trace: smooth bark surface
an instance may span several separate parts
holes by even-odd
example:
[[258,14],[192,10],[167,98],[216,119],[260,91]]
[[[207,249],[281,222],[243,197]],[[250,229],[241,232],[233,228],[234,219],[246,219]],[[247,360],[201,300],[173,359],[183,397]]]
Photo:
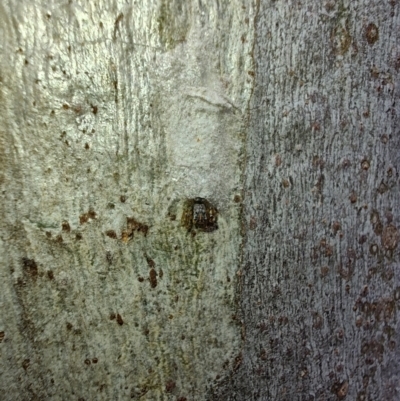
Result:
[[217,377],[224,378],[232,369],[240,352],[240,327],[235,319],[235,292],[241,240],[240,221],[245,124],[253,80],[251,75],[253,11],[245,2],[185,1],[15,1],[0,3],[1,55],[1,147],[2,192],[1,251],[0,391],[2,400],[47,400],[204,399]]

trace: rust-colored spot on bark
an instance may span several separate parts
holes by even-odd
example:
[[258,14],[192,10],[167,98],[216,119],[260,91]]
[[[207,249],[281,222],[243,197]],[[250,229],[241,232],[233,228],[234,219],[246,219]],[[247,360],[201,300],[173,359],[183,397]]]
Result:
[[80,224],[83,224],[87,222],[89,218],[88,214],[85,213],[85,214],[80,215],[79,220],[80,218]]
[[372,45],[378,40],[379,36],[379,32],[378,27],[373,23],[369,23],[365,30],[365,36],[367,40],[368,44]]
[[146,237],[149,229],[149,226],[143,223],[138,222],[135,218],[131,217],[127,217],[127,228],[129,233],[133,234],[133,232],[137,232],[142,233]]
[[152,268],[149,273],[149,279],[151,287],[154,288],[157,286],[157,274],[156,270]]
[[125,243],[127,243],[129,240],[133,235],[134,234],[127,232],[129,231],[123,230],[121,234],[121,240]]
[[344,400],[347,395],[349,387],[349,383],[347,381],[343,382],[335,382],[331,389],[332,393],[336,394],[339,400]]
[[370,168],[370,162],[368,160],[364,159],[361,164],[362,169],[366,171]]
[[28,274],[31,277],[35,279],[37,277],[38,273],[38,268],[36,263],[35,260],[27,258],[22,258],[22,262],[24,269],[24,273]]
[[387,250],[393,250],[397,247],[399,240],[399,234],[397,228],[392,224],[390,224],[383,229],[382,237],[381,238],[383,247]]
[[0,343],[2,343],[3,339],[4,341],[5,335],[4,331],[0,331]]
[[97,216],[96,212],[92,209],[90,209],[87,214],[90,219],[95,219]]
[[145,254],[146,261],[148,265],[150,268],[154,268],[155,267],[155,263],[153,259],[152,259],[146,255]]
[[89,359],[85,359],[84,362],[86,365],[90,365],[91,363],[91,361]]
[[120,314],[117,313],[116,318],[116,320],[119,325],[123,325],[124,322]]
[[357,200],[357,194],[354,192],[351,193],[349,198],[351,203],[355,203]]
[[105,233],[107,236],[113,239],[116,239],[117,237],[117,235],[115,231],[113,230],[107,230]]
[[173,391],[176,387],[176,383],[172,380],[170,380],[166,383],[165,388],[166,392],[169,393],[173,392]]
[[66,232],[70,232],[71,230],[70,226],[68,221],[64,220],[62,223],[62,230]]

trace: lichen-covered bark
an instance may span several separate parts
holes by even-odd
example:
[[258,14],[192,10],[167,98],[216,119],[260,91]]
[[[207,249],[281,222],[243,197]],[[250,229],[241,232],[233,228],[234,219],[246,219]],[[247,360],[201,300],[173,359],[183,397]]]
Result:
[[223,379],[237,363],[240,352],[241,330],[235,318],[235,292],[241,240],[241,205],[245,126],[252,85],[253,3],[239,0],[229,2],[149,0],[140,2],[110,1],[31,1],[7,0],[0,3],[0,161],[1,165],[0,284],[0,391],[2,400],[167,400],[203,400],[217,379]]
[[254,53],[256,74],[247,147],[245,207],[246,241],[242,274],[242,320],[246,334],[242,365],[226,384],[213,392],[216,400],[400,400],[400,281],[399,256],[400,202],[399,193],[400,143],[399,73],[400,65],[400,11],[398,1],[344,1],[261,1],[256,24],[256,43]]
[[[1,196],[0,247],[0,390],[2,400],[21,400],[203,400],[395,400],[400,398],[400,339],[399,198],[400,140],[399,129],[400,11],[396,1],[257,1],[206,1],[152,0],[135,3],[119,1],[6,1],[0,3],[0,174]],[[241,227],[241,204],[244,194],[244,213]],[[239,316],[234,302],[240,297]],[[243,254],[241,233],[245,233]]]

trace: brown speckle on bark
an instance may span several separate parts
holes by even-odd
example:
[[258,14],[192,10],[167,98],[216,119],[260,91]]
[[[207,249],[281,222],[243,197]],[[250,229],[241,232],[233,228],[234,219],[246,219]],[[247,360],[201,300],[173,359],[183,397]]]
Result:
[[119,325],[123,325],[124,322],[120,314],[116,314],[116,320]]
[[151,287],[151,288],[155,288],[157,285],[157,273],[155,269],[153,268],[152,268],[149,273],[149,279]]
[[397,247],[399,240],[399,234],[397,228],[392,224],[390,224],[383,229],[382,237],[381,238],[382,242],[382,246],[387,250],[393,250]]
[[368,170],[370,166],[370,164],[368,160],[364,159],[361,164],[362,169],[364,170]]
[[22,361],[22,366],[24,370],[27,370],[30,365],[30,359],[24,359],[23,363]]
[[87,222],[89,218],[88,214],[85,213],[85,214],[80,215],[80,224],[83,224]]
[[134,233],[132,232],[137,232],[141,233],[145,236],[147,235],[149,228],[149,226],[143,223],[137,221],[135,218],[131,217],[127,217],[127,231],[130,236]]
[[234,200],[235,203],[240,203],[241,201],[241,196],[239,195],[235,195],[233,200]]
[[176,383],[172,380],[170,380],[166,383],[165,388],[166,392],[169,393],[173,392],[173,391],[176,387]]
[[95,219],[97,216],[96,212],[92,209],[89,209],[88,214],[87,212],[88,218],[92,219]]
[[332,392],[336,394],[339,400],[344,400],[347,395],[349,388],[349,384],[346,380],[345,382],[338,382],[334,384],[332,388]]
[[107,236],[113,239],[116,239],[117,237],[117,235],[115,231],[113,230],[107,230],[105,233]]
[[36,263],[35,260],[27,258],[23,258],[22,261],[22,262],[24,269],[24,273],[28,274],[30,277],[35,278],[37,277],[38,273],[38,268]]
[[66,232],[70,232],[71,229],[68,221],[64,220],[62,223],[62,230]]
[[379,248],[377,244],[371,244],[369,250],[372,255],[376,255],[378,252]]
[[372,45],[378,40],[379,36],[379,32],[378,27],[373,23],[369,23],[365,30],[365,36],[367,40],[368,44]]
[[146,261],[148,265],[150,268],[154,268],[155,267],[155,263],[153,259],[152,259],[146,255],[145,254]]
[[334,234],[335,236],[340,229],[341,229],[341,225],[338,221],[334,221],[332,224],[332,230]]

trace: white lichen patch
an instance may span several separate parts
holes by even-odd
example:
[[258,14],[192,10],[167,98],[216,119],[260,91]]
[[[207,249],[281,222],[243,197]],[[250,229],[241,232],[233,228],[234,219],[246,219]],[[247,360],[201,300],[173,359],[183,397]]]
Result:
[[[30,3],[14,2],[0,17],[6,33],[1,50],[15,48],[1,69],[1,118],[5,132],[0,157],[6,161],[2,178],[4,214],[1,227],[2,238],[7,238],[7,252],[2,246],[1,292],[4,298],[0,327],[8,341],[1,343],[0,366],[11,395],[22,399],[35,396],[39,399],[136,399],[146,400],[205,399],[208,390],[232,372],[241,348],[240,328],[235,319],[236,280],[240,254],[240,204],[233,201],[241,192],[246,113],[252,88],[251,76],[254,10],[244,1],[225,2],[222,7],[215,2],[148,1],[132,6],[100,0],[95,6],[78,1],[67,5],[37,1]],[[209,230],[183,227],[180,220],[188,199],[204,198],[218,216],[218,225]],[[18,35],[10,22],[16,19]],[[24,385],[14,380],[23,375]]]

